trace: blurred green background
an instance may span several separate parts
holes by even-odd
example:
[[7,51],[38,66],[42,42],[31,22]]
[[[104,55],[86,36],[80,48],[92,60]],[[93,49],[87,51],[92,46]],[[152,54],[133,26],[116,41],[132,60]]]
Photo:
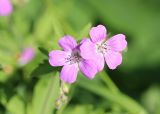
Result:
[[[12,0],[14,8],[11,15],[4,17],[0,16],[0,114],[145,114],[145,111],[151,114],[160,114],[160,43],[160,0]],[[120,33],[125,34],[128,42],[128,49],[123,54],[123,63],[115,70],[110,70],[106,67],[106,72],[99,73],[94,80],[91,81],[86,79],[80,74],[77,82],[70,87],[70,92],[67,94],[68,100],[64,102],[58,111],[56,108],[55,100],[59,97],[59,87],[60,89],[58,74],[56,73],[58,69],[51,67],[48,63],[48,52],[54,49],[60,49],[57,43],[58,39],[64,35],[69,34],[73,36],[78,40],[88,36],[88,32],[91,26],[95,26],[99,24],[102,24],[106,26],[109,36]],[[33,47],[36,51],[36,55],[32,61],[25,65],[21,66],[18,62],[18,58],[22,51],[25,47]],[[104,78],[109,76],[119,89],[117,93],[112,92],[109,88],[108,79]],[[141,112],[141,108],[145,110]],[[119,95],[119,93],[124,95]]]

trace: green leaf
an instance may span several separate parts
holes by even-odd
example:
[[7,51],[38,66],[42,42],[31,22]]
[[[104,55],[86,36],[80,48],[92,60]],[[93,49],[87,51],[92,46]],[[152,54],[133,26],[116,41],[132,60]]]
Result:
[[87,37],[90,29],[92,25],[93,24],[89,23],[86,25],[85,26],[82,30],[81,32],[80,30],[79,37],[80,39],[85,38]]
[[77,105],[71,106],[67,108],[64,110],[65,114],[106,114],[103,108],[96,108],[91,104],[85,104],[81,105]]
[[[5,31],[0,31],[0,36],[1,40],[0,45],[0,64],[4,65],[9,64],[11,65],[12,63],[12,65],[15,64],[16,60],[16,54],[17,54],[19,49],[18,48],[18,44],[11,34],[9,32]],[[12,55],[12,59],[11,57]]]
[[48,73],[50,73],[54,71],[58,71],[59,70],[59,66],[57,69],[57,67],[53,67],[50,65],[49,64],[48,60],[44,60],[43,63],[39,64],[38,67],[33,70],[31,74],[32,77],[37,77],[41,75],[42,76]]
[[160,99],[160,96],[159,98],[160,94],[160,86],[156,85],[152,85],[144,94],[143,92],[142,98],[142,102],[145,108],[152,114],[159,114],[160,112],[160,101],[159,103]]
[[[54,31],[54,37],[51,42],[52,42],[52,50],[54,48],[55,49],[59,48],[58,42],[59,38],[63,37],[64,35],[64,28],[62,28],[62,23],[60,22],[60,18],[59,18],[57,13],[55,12],[57,11],[54,11],[52,15],[53,16],[52,19],[52,24],[51,22],[52,26],[52,27]],[[52,9],[55,10],[56,10],[57,9]]]
[[75,106],[67,108],[67,110],[65,110],[65,114],[87,114],[91,113],[93,106],[91,105],[79,105]]
[[45,48],[41,47],[37,48],[39,49],[41,53],[43,53],[47,58],[48,56],[48,52]]
[[[6,107],[8,112],[12,114],[25,114],[25,105],[21,98],[18,96],[13,96],[7,104]],[[18,106],[18,110],[17,108]]]
[[33,114],[52,114],[52,112],[55,108],[55,102],[58,97],[59,93],[59,73],[51,73],[47,75],[43,75],[43,76],[37,84],[34,89],[33,101],[32,102],[33,110]]
[[45,10],[47,11],[43,12],[42,16],[37,21],[35,25],[34,32],[35,36],[39,39],[36,39],[41,42],[44,42],[48,36],[52,31],[52,11],[50,10]]

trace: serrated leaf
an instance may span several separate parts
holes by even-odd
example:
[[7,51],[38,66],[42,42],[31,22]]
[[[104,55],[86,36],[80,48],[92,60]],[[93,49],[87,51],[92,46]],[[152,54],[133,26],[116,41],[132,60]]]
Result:
[[41,53],[47,57],[48,57],[48,52],[45,48],[41,47],[37,48],[39,49]]
[[41,75],[43,76],[44,75],[48,73],[55,72],[53,71],[57,71],[60,69],[56,67],[52,67],[51,64],[50,66],[48,60],[44,60],[43,63],[39,64],[39,66],[32,71],[31,76],[33,77],[37,77]]

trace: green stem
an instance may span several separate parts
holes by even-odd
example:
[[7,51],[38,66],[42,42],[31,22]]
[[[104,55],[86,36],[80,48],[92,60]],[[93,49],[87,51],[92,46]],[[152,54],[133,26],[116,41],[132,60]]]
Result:
[[100,74],[101,79],[102,79],[112,92],[116,93],[120,91],[119,90],[118,88],[113,82],[107,73],[106,71],[105,73],[104,69]]
[[129,97],[119,92],[116,93],[105,87],[101,85],[96,85],[93,81],[89,83],[88,82],[87,80],[82,80],[78,82],[79,86],[80,86],[100,96],[112,102],[117,104],[127,111],[131,114],[147,114],[147,112],[135,101]]

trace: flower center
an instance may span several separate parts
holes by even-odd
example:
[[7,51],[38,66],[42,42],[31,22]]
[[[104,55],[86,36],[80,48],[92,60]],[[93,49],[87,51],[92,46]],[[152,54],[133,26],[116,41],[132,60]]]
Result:
[[109,49],[110,51],[110,47],[111,46],[107,45],[106,41],[105,43],[98,44],[97,42],[96,47],[98,53],[102,53],[105,54]]
[[66,58],[65,58],[67,63],[71,64],[78,63],[82,60],[82,57],[80,55],[78,50],[73,50],[71,54],[72,55],[70,55]]

